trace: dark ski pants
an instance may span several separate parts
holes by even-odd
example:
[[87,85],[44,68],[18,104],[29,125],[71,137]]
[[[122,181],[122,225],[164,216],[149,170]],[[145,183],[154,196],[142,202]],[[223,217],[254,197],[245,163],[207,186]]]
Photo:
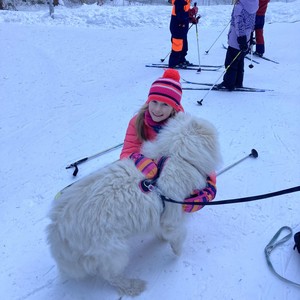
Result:
[[174,67],[179,64],[184,62],[187,54],[188,49],[188,45],[187,36],[189,28],[189,22],[187,18],[187,20],[184,25],[185,26],[178,26],[180,25],[175,15],[171,17],[170,26],[171,36],[172,50],[169,59],[169,67]]
[[[229,46],[227,50],[225,61],[225,69],[227,69],[223,77],[223,83],[226,88],[230,90],[232,90],[236,87],[242,87],[243,85],[244,71],[244,58],[246,54],[246,53],[234,48],[233,48]],[[239,51],[241,53],[238,55]],[[228,69],[226,68],[230,65]]]

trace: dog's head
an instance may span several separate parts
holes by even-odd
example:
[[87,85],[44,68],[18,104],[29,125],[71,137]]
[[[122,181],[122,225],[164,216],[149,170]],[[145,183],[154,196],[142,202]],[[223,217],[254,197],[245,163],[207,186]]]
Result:
[[157,158],[163,156],[175,157],[186,161],[192,164],[204,173],[208,174],[216,170],[221,160],[221,158],[217,132],[214,126],[208,121],[191,115],[186,113],[178,113],[175,117],[170,119],[166,125],[157,136],[157,137],[154,141],[145,143],[142,149],[143,155],[153,158]]

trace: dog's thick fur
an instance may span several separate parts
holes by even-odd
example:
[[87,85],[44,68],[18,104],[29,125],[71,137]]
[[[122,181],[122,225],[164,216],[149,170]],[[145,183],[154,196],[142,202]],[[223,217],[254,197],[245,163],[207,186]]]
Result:
[[[50,214],[51,222],[47,228],[48,240],[52,254],[61,272],[73,278],[83,278],[87,276],[99,276],[106,280],[122,294],[134,296],[140,294],[145,288],[145,281],[138,279],[130,279],[124,276],[123,272],[129,260],[129,250],[128,239],[136,234],[149,232],[168,242],[176,255],[180,254],[185,236],[184,215],[181,205],[166,202],[164,210],[159,194],[155,191],[143,194],[139,186],[140,181],[144,179],[143,174],[138,170],[130,159],[116,161],[116,162],[94,173],[62,190],[59,197],[55,199]],[[216,130],[209,122],[183,113],[178,113],[161,131],[154,142],[145,142],[141,153],[149,157],[156,159],[162,156],[168,156],[169,158],[163,168],[157,183],[158,190],[164,195],[175,200],[181,201],[190,194],[193,189],[202,189],[206,184],[206,176],[215,170],[220,160],[219,147]]]

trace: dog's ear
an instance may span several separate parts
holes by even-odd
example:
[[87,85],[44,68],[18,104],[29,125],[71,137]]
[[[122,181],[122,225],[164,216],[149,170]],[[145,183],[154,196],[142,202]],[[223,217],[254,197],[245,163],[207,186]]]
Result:
[[181,152],[181,156],[195,165],[200,169],[207,170],[205,171],[216,169],[220,165],[222,160],[221,158],[219,142],[218,137],[218,133],[214,125],[207,120],[195,117],[190,117],[183,132],[186,136],[185,140],[186,150]]
[[189,124],[189,134],[198,137],[208,137],[210,136],[215,137],[217,136],[217,132],[215,127],[209,122],[206,120],[198,118],[191,118]]

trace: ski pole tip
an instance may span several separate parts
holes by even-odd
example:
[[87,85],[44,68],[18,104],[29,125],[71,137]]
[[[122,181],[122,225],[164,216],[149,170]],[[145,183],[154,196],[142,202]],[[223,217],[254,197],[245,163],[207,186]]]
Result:
[[200,100],[196,102],[198,103],[198,104],[202,106],[203,99]]
[[258,157],[258,153],[257,150],[253,149],[251,151],[251,156],[254,156],[252,157],[257,158]]
[[197,71],[197,73],[201,72],[201,68],[200,67]]

